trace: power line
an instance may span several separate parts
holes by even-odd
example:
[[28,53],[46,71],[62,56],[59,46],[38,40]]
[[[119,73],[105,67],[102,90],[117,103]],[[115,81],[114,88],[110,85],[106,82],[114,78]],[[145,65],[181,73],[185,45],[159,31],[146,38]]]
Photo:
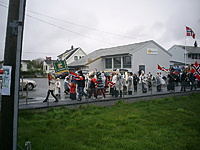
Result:
[[[52,23],[50,23],[41,19],[34,17],[30,15],[26,14],[26,16],[27,16],[34,19],[42,22],[53,26],[61,29],[67,31],[78,35],[81,36],[94,40],[105,43],[113,45],[115,45],[115,44],[108,42],[97,39],[89,36],[84,35],[74,31],[67,29],[63,27],[61,27]],[[6,8],[9,8],[4,5],[0,4],[0,6],[2,6]]]
[[81,36],[94,40],[105,43],[113,45],[115,45],[115,44],[104,41],[94,38],[81,34],[77,32],[75,32],[71,30],[61,27],[52,23],[50,23],[41,19],[39,19],[30,15],[26,15],[28,14],[25,15],[31,18],[35,19],[42,22],[53,26],[61,29],[67,31],[78,35]]
[[131,39],[137,39],[139,38],[135,38],[123,35],[113,33],[97,29],[81,25],[67,21],[60,19],[50,16],[39,13],[34,11],[28,10],[27,9],[28,12],[39,15],[45,17],[55,20],[63,22],[69,24],[85,28],[96,31],[112,35],[123,37]]
[[39,13],[29,10],[26,11],[42,16],[55,20],[57,20],[65,23],[70,24],[81,27],[96,31],[101,32],[108,34],[114,35],[117,36],[123,37],[131,39],[138,39],[136,38],[135,38],[127,36],[122,35],[109,32],[97,29],[85,26],[74,23],[60,19],[46,15]]

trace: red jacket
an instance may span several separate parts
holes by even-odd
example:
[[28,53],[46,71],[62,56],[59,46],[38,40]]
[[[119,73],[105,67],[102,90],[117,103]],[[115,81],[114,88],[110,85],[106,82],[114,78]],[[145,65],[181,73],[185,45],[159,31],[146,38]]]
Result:
[[68,92],[72,93],[76,93],[76,85],[77,84],[71,83],[67,85],[70,87],[70,91]]

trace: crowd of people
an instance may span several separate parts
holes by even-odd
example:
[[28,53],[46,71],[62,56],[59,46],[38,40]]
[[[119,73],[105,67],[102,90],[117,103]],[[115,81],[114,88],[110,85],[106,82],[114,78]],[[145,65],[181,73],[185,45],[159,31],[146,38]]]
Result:
[[[157,86],[156,87],[157,92],[160,92],[165,85],[168,91],[174,91],[176,85],[180,83],[181,87],[180,91],[186,91],[186,86],[190,86],[190,90],[196,90],[197,86],[197,80],[194,75],[185,69],[180,72],[176,72],[172,67],[169,72],[164,75],[159,70],[154,77],[149,71],[146,75],[142,69],[138,73],[126,72],[121,72],[118,70],[112,72],[96,71],[91,71],[84,75],[82,71],[80,70],[75,73],[70,71],[68,76],[65,77],[64,84],[64,92],[69,96],[71,100],[77,100],[81,101],[84,96],[86,100],[87,99],[96,99],[100,97],[105,100],[106,95],[107,91],[112,97],[121,97],[124,95],[133,95],[133,93],[138,92],[138,87],[141,87],[143,93],[146,93],[147,91],[151,91],[153,86]],[[46,98],[43,102],[47,102],[48,98],[50,94],[55,98],[55,102],[58,102],[58,98],[61,94],[61,86],[60,79],[55,79],[55,76],[53,74],[49,74],[48,77],[49,83],[49,87]]]

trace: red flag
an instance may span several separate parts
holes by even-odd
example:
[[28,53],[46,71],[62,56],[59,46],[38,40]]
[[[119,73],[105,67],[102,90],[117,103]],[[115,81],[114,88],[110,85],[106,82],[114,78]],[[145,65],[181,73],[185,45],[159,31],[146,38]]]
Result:
[[195,38],[195,34],[192,29],[186,26],[186,36],[192,36],[193,38],[194,40]]
[[195,62],[191,70],[190,69],[191,74],[192,72],[196,78],[200,81],[200,67],[198,63],[196,62]]
[[161,70],[163,70],[163,68],[159,65],[158,64],[158,69]]
[[168,72],[170,70],[168,69],[164,69],[166,68],[159,66],[161,65],[158,65],[158,69],[163,71]]

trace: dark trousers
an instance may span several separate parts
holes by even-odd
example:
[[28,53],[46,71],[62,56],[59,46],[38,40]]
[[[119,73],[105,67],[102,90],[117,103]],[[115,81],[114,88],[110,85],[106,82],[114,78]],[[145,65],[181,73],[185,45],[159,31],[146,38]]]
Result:
[[97,95],[96,88],[90,88],[88,92],[89,94],[88,98],[91,98],[92,94],[93,94],[96,99],[97,97]]
[[97,93],[99,96],[101,92],[102,93],[104,98],[105,98],[105,96],[104,89],[97,89]]
[[137,92],[137,84],[134,84],[134,92]]
[[54,95],[53,90],[48,90],[47,95],[45,100],[48,100],[50,94],[50,92],[52,96],[57,100],[58,100],[56,96]]
[[89,96],[84,92],[84,87],[79,87],[77,88],[78,92],[79,100],[82,100],[82,95],[86,96],[85,97]]
[[184,91],[182,90],[186,91],[186,81],[182,81],[181,84],[181,91]]
[[169,90],[173,90],[174,92],[175,88],[175,82],[169,82],[168,89]]
[[110,88],[110,95],[114,96],[115,95],[114,90],[114,88]]
[[76,100],[76,93],[70,93],[70,99],[72,100]]

